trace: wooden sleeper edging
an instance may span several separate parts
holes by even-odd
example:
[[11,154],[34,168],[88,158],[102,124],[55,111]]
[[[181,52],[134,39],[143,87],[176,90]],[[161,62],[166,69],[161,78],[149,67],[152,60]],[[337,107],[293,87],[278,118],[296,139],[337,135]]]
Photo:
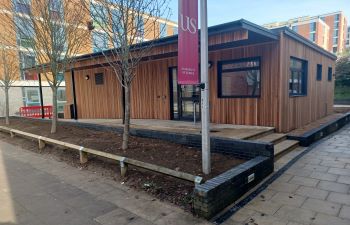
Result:
[[190,181],[195,183],[195,186],[199,185],[203,182],[203,178],[199,176],[195,176],[191,174],[174,170],[160,166],[120,156],[88,148],[81,146],[60,141],[54,139],[33,134],[13,129],[6,127],[0,126],[0,131],[9,132],[12,138],[16,135],[26,138],[34,139],[38,140],[38,146],[40,150],[44,149],[47,144],[51,144],[79,151],[80,159],[80,163],[84,164],[88,162],[88,154],[92,154],[98,156],[110,159],[115,160],[120,162],[121,176],[124,177],[126,176],[128,167],[129,164],[138,167],[170,176],[184,180]]

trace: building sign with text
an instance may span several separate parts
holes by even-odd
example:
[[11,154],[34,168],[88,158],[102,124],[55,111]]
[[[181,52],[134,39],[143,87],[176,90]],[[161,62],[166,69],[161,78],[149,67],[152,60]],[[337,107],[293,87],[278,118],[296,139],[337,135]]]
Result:
[[198,35],[198,0],[179,0],[179,23],[178,46],[178,84],[188,85],[192,85],[199,84],[199,50],[198,46],[199,42]]

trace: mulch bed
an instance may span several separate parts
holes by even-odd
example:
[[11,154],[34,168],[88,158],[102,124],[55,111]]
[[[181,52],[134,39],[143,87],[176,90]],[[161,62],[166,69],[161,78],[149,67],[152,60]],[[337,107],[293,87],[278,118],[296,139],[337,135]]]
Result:
[[328,116],[313,122],[301,128],[297,129],[294,130],[287,134],[294,136],[301,136],[307,132],[319,127],[325,124],[335,120],[339,118],[345,114],[339,113],[335,113],[337,114],[332,114]]
[[[210,176],[204,176],[201,172],[201,153],[200,149],[193,148],[160,140],[135,137],[130,136],[130,142],[129,149],[125,151],[121,150],[122,135],[111,131],[99,131],[87,128],[83,128],[68,124],[59,124],[57,134],[50,134],[51,123],[46,121],[17,118],[12,118],[10,127],[15,129],[55,139],[114,154],[131,158],[176,170],[204,177],[206,179],[216,176],[244,162],[244,160],[233,158],[235,157],[214,153],[211,154],[212,166],[212,172]],[[60,161],[64,161],[73,166],[90,170],[98,173],[102,176],[110,177],[119,182],[123,182],[127,185],[136,189],[145,191],[160,199],[176,204],[186,210],[192,210],[191,204],[193,187],[192,183],[156,173],[140,169],[131,167],[126,178],[122,179],[119,173],[119,164],[114,161],[98,158],[100,157],[89,156],[89,162],[83,166],[79,164],[79,154],[73,151],[49,145],[40,153]],[[39,152],[37,142],[21,138],[10,139],[8,134],[0,133],[0,139],[15,144],[32,151]],[[0,126],[4,126],[4,121],[0,119]]]

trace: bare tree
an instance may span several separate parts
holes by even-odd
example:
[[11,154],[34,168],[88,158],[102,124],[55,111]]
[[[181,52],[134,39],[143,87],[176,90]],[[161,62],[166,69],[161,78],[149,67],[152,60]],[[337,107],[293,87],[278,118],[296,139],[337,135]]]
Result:
[[84,9],[78,0],[15,0],[11,1],[2,1],[2,8],[5,8],[8,13],[6,13],[7,22],[9,29],[16,31],[18,45],[28,53],[35,57],[36,61],[35,70],[39,73],[43,74],[50,86],[53,96],[52,102],[53,110],[51,133],[55,133],[57,129],[57,91],[64,78],[64,72],[70,68],[74,61],[76,56],[82,52],[88,42],[89,32],[86,25],[88,18],[88,14],[84,13]]
[[[136,69],[140,63],[143,57],[149,54],[154,46],[153,42],[148,40],[156,39],[164,35],[166,19],[169,15],[170,9],[168,6],[168,0],[95,0],[90,3],[85,0],[81,0],[86,9],[90,10],[92,19],[90,27],[95,38],[94,42],[94,47],[101,51],[107,63],[114,73],[119,83],[123,87],[124,93],[124,124],[122,150],[128,149],[130,124],[130,112],[131,106],[130,102],[131,90],[131,84],[136,75]],[[112,50],[107,51],[105,50],[112,48]],[[144,44],[145,40],[149,43]]]
[[1,70],[0,75],[0,88],[4,91],[5,97],[5,117],[6,125],[10,125],[9,102],[9,91],[12,86],[19,78],[19,68],[18,61],[17,52],[12,49],[7,45],[3,44],[5,43],[0,43],[0,66]]

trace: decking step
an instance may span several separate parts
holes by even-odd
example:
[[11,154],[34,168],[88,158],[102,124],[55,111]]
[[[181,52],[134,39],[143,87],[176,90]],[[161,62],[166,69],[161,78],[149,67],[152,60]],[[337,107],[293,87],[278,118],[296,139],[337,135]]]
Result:
[[295,148],[299,145],[299,141],[291,140],[285,140],[279,143],[274,146],[274,153],[275,157],[282,154]]
[[265,136],[261,137],[255,140],[257,141],[268,142],[276,144],[286,139],[287,134],[279,133],[271,133],[273,134],[269,134]]

